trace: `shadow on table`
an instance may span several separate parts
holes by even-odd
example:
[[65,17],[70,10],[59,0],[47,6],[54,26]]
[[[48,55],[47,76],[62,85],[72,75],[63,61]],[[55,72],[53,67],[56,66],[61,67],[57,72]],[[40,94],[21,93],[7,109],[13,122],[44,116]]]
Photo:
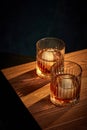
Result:
[[28,129],[35,129],[33,130],[37,129],[39,130],[40,128],[40,127],[37,123],[33,117],[26,108],[20,99],[16,94],[12,87],[11,86],[2,73],[1,71],[0,74],[0,130],[3,130],[1,129],[5,130],[9,129],[10,130],[23,129],[27,130]]
[[36,59],[33,57],[27,56],[15,54],[13,53],[0,53],[0,69],[1,69],[13,66],[23,64],[25,63],[34,61]]
[[12,86],[20,97],[25,96],[29,94],[42,87],[48,83],[49,83],[49,79],[46,79],[38,77],[36,73],[36,72],[35,68],[34,70],[29,71],[23,74],[9,80],[9,82],[10,82]]

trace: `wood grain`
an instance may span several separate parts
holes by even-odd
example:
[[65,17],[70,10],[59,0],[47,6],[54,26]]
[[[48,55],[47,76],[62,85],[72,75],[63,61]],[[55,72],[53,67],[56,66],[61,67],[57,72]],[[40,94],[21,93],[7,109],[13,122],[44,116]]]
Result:
[[86,130],[87,128],[87,49],[83,49],[85,50],[81,50],[65,54],[65,60],[70,60],[75,62],[81,65],[82,69],[82,75],[81,90],[80,99],[79,103],[73,106],[61,107],[57,107],[52,104],[49,99],[49,92],[50,94],[49,87],[49,80],[39,78],[35,73],[36,61],[16,66],[8,68],[1,70],[6,77],[9,81],[16,92],[17,94],[23,102],[24,104],[27,108],[32,114],[41,127],[42,129],[49,130],[59,130],[64,129],[68,130],[68,129],[72,130],[75,129],[79,129]]

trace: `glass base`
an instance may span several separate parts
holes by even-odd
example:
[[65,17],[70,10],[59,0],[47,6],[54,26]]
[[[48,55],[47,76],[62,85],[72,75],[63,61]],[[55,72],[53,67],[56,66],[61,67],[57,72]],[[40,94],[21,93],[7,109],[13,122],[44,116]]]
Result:
[[58,99],[53,98],[55,97],[50,96],[50,100],[54,105],[59,106],[65,106],[69,105],[70,106],[71,105],[72,106],[78,103],[79,102],[79,98],[76,98],[72,100],[71,99],[69,100],[64,100],[60,99],[62,100]]

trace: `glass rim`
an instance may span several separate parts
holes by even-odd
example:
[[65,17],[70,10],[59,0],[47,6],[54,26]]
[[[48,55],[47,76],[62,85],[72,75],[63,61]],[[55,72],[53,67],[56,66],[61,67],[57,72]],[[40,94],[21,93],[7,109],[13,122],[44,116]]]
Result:
[[[69,60],[64,60],[64,64],[65,63],[67,62],[68,64],[68,62],[71,63],[72,63],[78,66],[80,70],[79,74],[76,76],[80,76],[82,73],[82,69],[81,65],[73,61]],[[53,64],[51,68],[51,74],[52,72],[52,68],[57,65],[58,62],[57,62]]]
[[65,48],[65,41],[59,38],[55,37],[45,37],[40,39],[36,42],[36,46],[38,46],[38,45],[41,41],[48,40],[48,39],[51,40],[55,40],[60,41],[63,45]]

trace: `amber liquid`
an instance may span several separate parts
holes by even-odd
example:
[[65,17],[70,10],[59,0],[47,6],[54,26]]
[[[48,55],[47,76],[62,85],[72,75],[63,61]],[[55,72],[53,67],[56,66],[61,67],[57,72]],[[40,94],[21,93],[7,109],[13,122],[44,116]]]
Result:
[[78,102],[79,101],[80,93],[80,85],[78,80],[74,75],[60,74],[59,76],[55,77],[56,78],[52,81],[54,82],[51,82],[50,87],[50,98],[53,104],[62,106],[68,104],[72,104],[72,105]]
[[[63,55],[60,53],[61,52],[56,49],[53,50],[52,48],[52,54],[53,52],[54,59],[49,61],[49,59],[43,59],[42,56],[44,51],[48,51],[48,49],[44,49],[40,51],[37,56],[37,60],[36,71],[37,75],[41,77],[50,77],[50,70],[52,65],[57,61],[59,62],[59,66],[63,66],[64,60],[64,58]],[[49,56],[50,58],[50,55]]]

